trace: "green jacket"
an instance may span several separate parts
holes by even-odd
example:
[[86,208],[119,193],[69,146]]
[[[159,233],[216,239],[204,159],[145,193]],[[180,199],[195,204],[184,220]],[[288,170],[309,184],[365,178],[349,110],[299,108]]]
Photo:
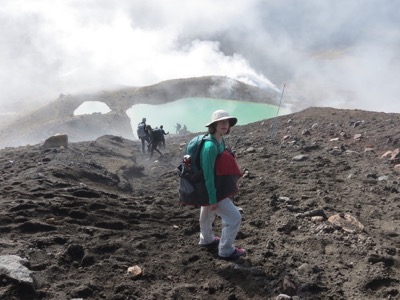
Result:
[[210,134],[210,136],[214,141],[206,140],[201,150],[200,160],[201,168],[203,171],[206,186],[209,198],[209,204],[217,204],[217,193],[215,183],[215,164],[217,156],[222,153],[225,149],[225,143],[223,138],[220,144],[213,134]]

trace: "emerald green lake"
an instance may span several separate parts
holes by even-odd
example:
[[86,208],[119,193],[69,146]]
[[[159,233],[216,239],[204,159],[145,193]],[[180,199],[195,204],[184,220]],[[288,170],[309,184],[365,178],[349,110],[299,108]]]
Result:
[[[154,128],[163,125],[166,132],[176,133],[176,124],[179,123],[182,127],[186,125],[188,131],[193,132],[202,132],[206,131],[205,124],[211,120],[211,114],[216,110],[222,109],[228,111],[230,115],[234,116],[238,118],[238,125],[243,125],[254,122],[275,117],[277,115],[278,107],[273,105],[267,104],[233,100],[219,99],[209,98],[193,97],[180,99],[175,101],[160,105],[140,104],[134,105],[129,109],[126,112],[131,121],[132,130],[135,135],[136,133],[137,124],[145,117],[148,124]],[[107,113],[111,111],[109,107],[103,102],[91,101],[86,101],[80,107],[75,110],[74,115],[98,113]],[[279,115],[286,113],[281,108]]]
[[[127,110],[127,114],[131,120],[132,127],[135,134],[137,125],[144,117],[148,120],[145,122],[154,128],[163,125],[165,132],[176,133],[176,122],[182,126],[186,125],[187,129],[191,132],[204,132],[206,129],[205,124],[211,120],[211,115],[215,110],[222,109],[228,111],[230,115],[234,116],[238,118],[238,125],[243,125],[277,116],[278,106],[267,104],[242,101],[221,99],[201,98],[183,98],[175,101],[160,105],[138,104]],[[285,114],[281,110],[279,114]]]

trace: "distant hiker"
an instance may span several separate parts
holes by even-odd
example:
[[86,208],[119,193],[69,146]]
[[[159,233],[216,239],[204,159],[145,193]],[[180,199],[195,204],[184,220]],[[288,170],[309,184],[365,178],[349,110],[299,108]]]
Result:
[[164,147],[162,148],[165,149],[165,135],[168,135],[169,133],[168,131],[167,134],[163,128],[163,125],[160,126],[160,127],[162,134],[162,136],[160,146]]
[[183,135],[187,135],[188,133],[188,131],[186,125],[183,125],[183,128],[181,130],[181,134]]
[[158,148],[157,148],[161,141],[162,134],[161,129],[157,128],[156,128],[153,130],[150,125],[147,125],[146,127],[148,134],[149,132],[150,141],[149,146],[150,158],[152,158],[154,151],[158,152],[161,156],[163,155],[159,150]]
[[150,143],[150,138],[148,130],[147,132],[146,118],[142,118],[142,121],[138,124],[137,131],[138,138],[141,140],[142,148],[142,153],[145,153],[145,142]]
[[[225,148],[225,142],[223,136],[230,133],[230,128],[234,126],[237,122],[237,118],[230,116],[225,110],[217,110],[212,115],[210,123],[206,124],[210,138],[205,141],[200,153],[200,165],[204,175],[205,184],[209,199],[209,205],[201,206],[200,213],[200,236],[199,245],[203,247],[209,247],[218,246],[218,254],[220,258],[227,259],[234,259],[246,255],[246,251],[241,248],[236,248],[233,244],[236,238],[241,222],[241,215],[238,209],[233,203],[231,199],[233,193],[237,191],[237,181],[240,177],[241,173],[236,163],[236,160],[233,154]],[[213,229],[213,222],[218,214],[222,220],[222,230],[221,237],[214,236]],[[229,194],[224,198],[217,199],[217,193],[221,195],[221,187],[224,191],[224,195]],[[228,187],[230,181],[235,184],[235,188]],[[223,184],[218,185],[220,179]]]
[[175,126],[176,130],[176,134],[180,134],[181,124],[177,123],[176,124]]

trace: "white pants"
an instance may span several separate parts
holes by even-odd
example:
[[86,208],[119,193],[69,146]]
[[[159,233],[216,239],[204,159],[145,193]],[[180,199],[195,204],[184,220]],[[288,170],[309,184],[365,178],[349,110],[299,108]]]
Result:
[[214,239],[213,226],[213,222],[218,214],[222,220],[222,231],[218,251],[219,256],[227,257],[233,253],[235,249],[234,244],[233,244],[238,233],[241,222],[241,215],[237,207],[235,206],[230,198],[226,198],[219,202],[216,210],[211,210],[209,206],[202,206],[200,212],[200,216],[199,220],[200,224],[200,239],[199,243],[200,245],[212,243]]

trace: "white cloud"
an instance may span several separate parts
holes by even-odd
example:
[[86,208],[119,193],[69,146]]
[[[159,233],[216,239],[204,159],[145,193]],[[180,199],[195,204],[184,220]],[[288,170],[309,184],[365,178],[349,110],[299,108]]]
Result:
[[399,19],[400,3],[388,0],[321,1],[317,0],[294,1],[250,0],[204,0],[182,1],[175,0],[155,1],[102,0],[94,1],[61,0],[57,1],[43,0],[3,0],[0,9],[0,75],[1,109],[23,108],[25,101],[34,105],[52,100],[62,93],[67,94],[106,88],[115,85],[147,85],[168,79],[210,75],[222,75],[240,79],[249,83],[268,86],[274,83],[281,87],[287,81],[288,101],[296,101],[303,106],[314,105],[400,112],[397,96],[400,92],[395,81],[400,70],[399,57]]

